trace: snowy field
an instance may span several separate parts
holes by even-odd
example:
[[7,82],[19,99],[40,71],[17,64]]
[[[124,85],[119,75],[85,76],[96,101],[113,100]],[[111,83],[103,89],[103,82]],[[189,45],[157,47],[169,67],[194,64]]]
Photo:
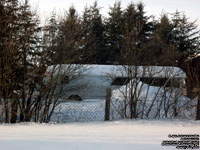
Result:
[[145,120],[129,121],[108,122],[79,123],[63,124],[22,124],[10,125],[0,124],[0,149],[3,150],[175,150],[176,148],[171,146],[169,147],[165,146],[161,146],[162,140],[169,140],[168,135],[171,134],[200,134],[200,122],[190,121],[180,121],[176,120],[172,121],[168,120],[162,120],[158,121],[150,120],[152,121]]

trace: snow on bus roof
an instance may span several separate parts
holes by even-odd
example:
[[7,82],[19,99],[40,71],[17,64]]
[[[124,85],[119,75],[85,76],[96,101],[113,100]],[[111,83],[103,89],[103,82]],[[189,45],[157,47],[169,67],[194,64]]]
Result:
[[185,78],[186,76],[183,70],[182,71],[179,67],[165,66],[137,66],[117,65],[91,65],[71,64],[63,64],[61,65],[53,65],[48,67],[47,72],[51,72],[53,69],[53,67],[55,71],[56,69],[55,73],[62,73],[67,72],[70,74],[75,74],[93,76],[106,76],[110,75],[120,77],[128,77],[132,76],[136,74],[138,78],[139,77],[148,77],[167,78],[171,77],[170,78],[174,77],[179,78]]

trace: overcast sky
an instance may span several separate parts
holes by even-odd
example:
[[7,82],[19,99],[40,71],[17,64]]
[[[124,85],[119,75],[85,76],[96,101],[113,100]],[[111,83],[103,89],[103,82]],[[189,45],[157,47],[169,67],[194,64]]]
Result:
[[[197,20],[199,30],[200,28],[200,0],[142,0],[142,1],[145,5],[145,11],[146,11],[148,15],[154,15],[158,18],[161,14],[163,12],[173,13],[177,10],[185,13],[187,17],[189,17],[191,22],[192,21]],[[94,3],[94,0],[30,0],[31,5],[35,8],[39,8],[39,12],[43,20],[44,20],[45,17],[49,16],[50,12],[52,12],[52,10],[55,10],[62,13],[65,9],[66,10],[72,5],[76,8],[79,14],[83,14],[82,13],[86,4],[90,5]],[[109,6],[113,6],[114,2],[116,2],[116,0],[97,0],[99,7],[101,7],[101,13],[105,16],[106,16],[109,9]],[[140,1],[136,0],[138,1],[132,0],[121,0],[122,7],[124,8],[129,4],[132,2],[136,3]]]

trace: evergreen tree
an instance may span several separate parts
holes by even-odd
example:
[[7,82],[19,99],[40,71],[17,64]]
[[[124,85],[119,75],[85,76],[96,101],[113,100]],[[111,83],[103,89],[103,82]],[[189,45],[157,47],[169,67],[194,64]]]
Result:
[[15,41],[17,26],[18,14],[19,8],[16,1],[7,0],[4,0],[0,1],[0,29],[0,99],[3,100],[4,112],[4,122],[7,123],[10,121],[10,117],[9,112],[10,112],[9,103],[9,99],[13,99],[15,94],[14,93],[15,90],[17,90],[18,82],[17,77],[18,65],[16,61],[14,61],[18,58],[17,45]]
[[[37,18],[31,11],[27,1],[21,3],[18,1],[5,0],[0,3],[2,14],[0,17],[1,35],[1,55],[0,60],[1,74],[0,97],[4,99],[5,115],[5,122],[15,123],[17,118],[17,111],[19,107],[21,115],[21,121],[29,121],[30,115],[29,111],[30,111],[31,98],[34,90],[33,85],[36,83],[34,82],[35,76],[35,71],[39,57],[39,41],[38,32],[41,30],[38,26]],[[8,107],[10,101],[11,99],[11,107]],[[11,115],[8,114],[11,112]]]
[[18,32],[16,32],[16,42],[18,46],[18,52],[19,58],[18,67],[21,69],[17,72],[21,74],[19,81],[19,85],[20,83],[22,85],[20,89],[20,97],[21,101],[19,101],[20,111],[20,121],[30,121],[31,115],[31,107],[33,94],[35,90],[37,84],[35,79],[37,78],[38,74],[37,75],[37,70],[39,69],[37,64],[40,59],[41,55],[40,39],[39,31],[40,33],[41,29],[39,26],[39,21],[36,14],[34,14],[31,10],[27,0],[21,5],[19,3],[20,9],[19,14],[18,28]]
[[[105,64],[108,59],[106,55],[107,52],[106,51],[105,32],[105,26],[102,19],[102,15],[100,14],[100,10],[97,5],[97,2],[95,2],[93,6],[87,7],[85,7],[85,10],[83,16],[83,23],[84,37],[86,40],[87,38],[89,42],[88,43],[84,45],[84,51],[91,53],[92,51],[93,57],[92,55],[92,60],[90,60],[90,63]],[[87,57],[86,55],[85,57]]]
[[[188,57],[192,55],[194,55],[200,53],[200,32],[197,28],[197,24],[196,26],[195,21],[193,22],[189,22],[185,15],[178,12],[176,12],[173,16],[172,21],[173,29],[172,33],[173,35],[173,39],[172,43],[176,46],[176,51],[181,55],[176,59],[177,64],[176,65],[182,68],[185,72],[187,76],[186,80],[187,90],[188,96],[194,97],[195,96],[200,96],[200,80],[199,63],[187,61]],[[196,119],[196,120],[200,120],[200,98],[198,98],[197,106]],[[199,90],[195,94],[194,90],[195,88]]]
[[191,22],[189,22],[187,16],[186,18],[185,14],[181,14],[180,12],[175,12],[177,13],[173,14],[172,20],[173,30],[172,32],[173,36],[172,43],[176,46],[177,50],[185,54],[186,54],[186,58],[189,54],[190,55],[200,51],[199,43],[200,41],[200,32],[198,29],[197,31],[197,26],[195,21]]
[[169,44],[171,43],[172,35],[173,26],[172,25],[167,15],[165,14],[161,17],[160,21],[161,22],[157,24],[156,31],[155,30],[156,34],[158,34],[163,41],[164,43]]
[[[146,16],[144,11],[144,7],[142,3],[140,3],[136,5],[134,3],[130,3],[132,4],[129,4],[124,13],[123,35],[123,46],[122,56],[124,60],[122,63],[125,63],[135,65],[144,65],[145,60],[146,58],[145,57],[147,53],[145,51],[146,43],[149,41],[153,31],[153,22],[150,22],[149,19],[151,17]],[[129,59],[132,58],[134,59]]]
[[46,24],[43,28],[43,33],[42,37],[43,37],[42,41],[43,49],[43,55],[45,59],[42,60],[49,66],[53,64],[57,63],[59,55],[57,49],[59,48],[58,43],[59,24],[58,22],[59,22],[56,17],[56,13],[54,12],[52,12],[52,13],[49,20],[48,19],[47,26]]
[[[197,54],[200,52],[200,37],[199,30],[197,30],[197,25],[193,22],[189,22],[185,15],[180,13],[181,12],[175,12],[177,13],[173,14],[171,19],[168,19],[165,14],[161,19],[157,26],[156,32],[154,37],[158,37],[157,44],[156,44],[152,47],[152,51],[156,51],[159,52],[158,55],[154,55],[157,64],[166,65],[177,66],[183,69],[183,70],[186,74],[187,78],[186,79],[186,83],[188,96],[193,97],[197,95],[198,93],[194,94],[193,89],[197,88],[197,90],[200,86],[200,80],[199,69],[198,63],[191,61],[187,61],[189,56]],[[200,105],[198,105],[197,108],[197,119],[200,119]],[[200,98],[197,103],[200,104]],[[158,46],[158,45],[163,45],[159,47]]]
[[77,14],[77,13],[74,7],[70,7],[68,13],[67,11],[65,15],[60,21],[58,27],[58,35],[56,41],[57,39],[57,48],[56,52],[57,58],[57,63],[68,63],[66,64],[73,63],[78,63],[80,59],[80,52],[82,36],[82,30],[81,21]]
[[135,32],[134,33],[135,38],[137,36],[138,39],[137,39],[139,43],[138,44],[147,42],[147,41],[150,37],[152,33],[153,29],[153,24],[150,20],[149,22],[150,17],[146,16],[144,10],[144,4],[142,3],[138,3],[137,5],[133,3],[130,3],[125,11],[124,16],[125,20],[124,21],[124,33],[127,34],[131,32]]
[[175,51],[175,47],[171,42],[173,36],[172,33],[173,27],[170,20],[166,14],[164,14],[161,18],[159,22],[155,22],[154,26],[155,28],[155,30],[151,37],[146,46],[146,51],[150,51],[148,53],[150,57],[149,59],[151,59],[150,65],[171,65],[168,63],[174,63],[179,54]]
[[123,17],[123,11],[121,9],[121,3],[119,2],[117,3],[115,3],[113,7],[110,7],[109,17],[108,18],[106,22],[107,38],[107,46],[109,53],[107,54],[109,59],[110,62],[111,60],[111,63],[119,63],[120,56],[122,48],[122,31],[124,18]]
[[[168,19],[167,15],[163,15],[161,18],[160,22],[156,25],[156,31],[155,33],[166,46],[170,46],[169,45],[173,46],[173,51],[172,49],[170,53],[174,54],[169,56],[169,52],[167,53],[163,51],[164,52],[160,55],[164,54],[169,60],[165,65],[171,65],[178,66],[180,67],[185,59],[192,54],[197,53],[200,51],[199,43],[200,39],[200,35],[196,25],[195,22],[189,22],[185,15],[180,13],[181,12],[176,12],[176,13],[172,15],[172,18]],[[170,57],[174,57],[174,60],[170,59]]]

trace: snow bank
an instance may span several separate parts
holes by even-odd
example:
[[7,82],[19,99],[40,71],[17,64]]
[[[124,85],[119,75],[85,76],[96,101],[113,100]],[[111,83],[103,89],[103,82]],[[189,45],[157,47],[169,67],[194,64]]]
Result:
[[[177,118],[183,118],[194,119],[196,110],[194,106],[196,105],[196,101],[182,95],[181,90],[177,88],[175,88],[151,86],[140,81],[133,79],[128,84],[121,87],[115,90],[113,90],[112,94],[112,98],[113,114],[113,119],[122,118],[123,118],[122,112],[123,113],[127,115],[125,116],[129,116],[129,102],[132,96],[133,98],[134,96],[133,101],[137,101],[137,113],[141,115],[137,116],[140,118],[143,113],[142,119],[143,118],[174,118],[174,107],[176,107]],[[118,113],[118,117],[116,117],[116,113]]]
[[[151,86],[140,81],[133,79],[128,84],[121,87],[115,90],[114,89],[112,93],[112,97],[113,99],[122,100],[122,102],[125,98],[125,95],[127,95],[127,98],[130,99],[130,95],[133,94],[136,89],[136,97],[141,100],[148,99],[146,100],[151,101],[155,98],[157,98],[157,99],[165,93],[165,94],[168,99],[170,96],[172,100],[173,98],[178,95],[175,94],[179,93],[180,95],[180,89],[176,88],[167,88],[155,86]],[[181,96],[179,98],[183,99],[187,97]]]
[[137,121],[120,121],[116,122],[88,123],[66,124],[57,125],[51,124],[28,124],[6,125],[0,125],[0,149],[3,150],[134,150],[176,150],[176,147],[165,147],[161,146],[162,140],[169,140],[168,135],[171,134],[200,134],[200,122],[190,121],[143,121],[139,120]]
[[[158,91],[159,92],[163,91],[160,87],[152,86],[149,85],[133,79],[134,80],[131,80],[128,84],[121,87],[119,89],[113,90],[112,95],[112,99],[120,100],[121,101],[125,100],[126,95],[128,100],[129,98],[130,100],[130,96],[136,89],[136,96],[140,99],[145,99],[145,98],[149,100],[153,100],[155,96],[155,93],[156,95]],[[132,89],[133,84],[134,86]]]

